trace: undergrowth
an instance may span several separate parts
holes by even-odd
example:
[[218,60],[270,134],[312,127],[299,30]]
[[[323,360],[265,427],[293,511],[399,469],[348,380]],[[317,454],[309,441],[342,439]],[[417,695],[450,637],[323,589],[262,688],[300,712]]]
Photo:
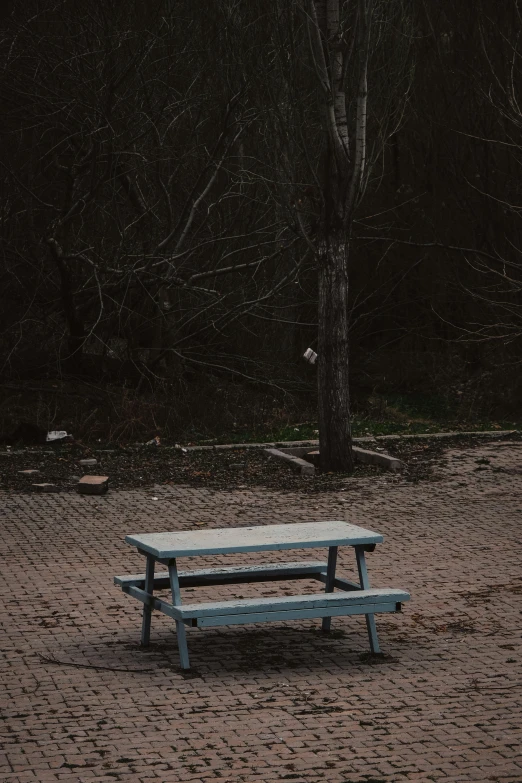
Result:
[[[16,433],[20,423],[26,422],[39,432],[40,442],[48,430],[65,430],[84,443],[143,443],[156,436],[165,444],[185,443],[204,444],[295,441],[317,439],[316,401],[312,394],[299,396],[245,388],[239,384],[199,384],[197,389],[162,388],[145,393],[115,386],[97,386],[91,383],[41,381],[36,384],[6,384],[0,388],[0,432],[2,441],[13,445],[21,439]],[[450,395],[390,391],[370,394],[356,399],[353,407],[352,430],[354,437],[421,433],[522,429],[522,421],[516,417],[495,417],[465,404],[458,394]]]

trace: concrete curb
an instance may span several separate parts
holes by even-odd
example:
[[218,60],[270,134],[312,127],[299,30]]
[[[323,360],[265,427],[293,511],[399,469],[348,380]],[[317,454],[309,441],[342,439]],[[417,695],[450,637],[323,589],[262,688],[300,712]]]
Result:
[[353,447],[353,451],[358,461],[367,464],[371,464],[380,466],[392,472],[398,472],[404,469],[407,466],[402,461],[389,455],[380,453],[374,451]]
[[372,440],[390,440],[413,439],[427,439],[431,438],[436,439],[466,437],[489,437],[493,438],[516,434],[520,434],[520,430],[496,430],[494,431],[459,431],[435,433],[407,434],[398,434],[375,436],[368,438],[354,438],[353,441]]
[[[262,449],[267,456],[285,461],[290,464],[293,468],[300,471],[301,475],[306,475],[311,476],[315,475],[315,466],[302,457],[310,452],[310,446],[293,446],[289,447]],[[388,455],[364,449],[354,446],[353,451],[356,461],[380,466],[387,470],[394,472],[398,472],[405,468],[405,464],[401,461]]]
[[284,461],[294,469],[299,471],[301,475],[310,476],[315,475],[315,469],[314,465],[297,456],[279,450],[274,448],[263,449],[264,454],[268,457]]
[[[496,430],[494,431],[462,431],[435,433],[405,434],[377,435],[363,436],[353,438],[353,443],[370,443],[383,440],[436,439],[466,437],[474,437],[497,438],[509,435],[520,434],[520,430]],[[298,441],[225,444],[185,446],[174,446],[162,445],[156,448],[163,450],[174,450],[178,451],[182,449],[186,452],[210,450],[218,450],[282,448],[303,446],[318,447],[319,443],[318,438]],[[0,457],[7,457],[12,455],[30,453],[50,455],[58,453],[53,450],[41,450],[31,447],[19,449],[0,450]],[[95,453],[116,453],[118,449],[106,449],[92,448]],[[144,444],[135,444],[126,448],[142,448]]]
[[[519,430],[497,430],[493,431],[459,431],[436,433],[404,434],[381,435],[375,436],[362,436],[353,438],[353,443],[371,443],[377,441],[395,440],[456,438],[461,437],[488,437],[493,438],[502,437],[507,435],[520,434]],[[188,452],[200,450],[225,450],[258,448],[262,449],[275,448],[288,448],[309,446],[318,447],[319,439],[308,439],[308,440],[264,442],[256,443],[221,444],[200,446],[199,445],[182,447]],[[164,446],[163,449],[172,448],[180,448]]]

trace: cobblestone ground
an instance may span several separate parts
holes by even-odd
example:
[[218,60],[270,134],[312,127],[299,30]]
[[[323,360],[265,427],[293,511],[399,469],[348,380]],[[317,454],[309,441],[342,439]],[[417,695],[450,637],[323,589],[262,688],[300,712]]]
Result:
[[[522,443],[505,442],[466,451],[448,451],[437,481],[411,484],[385,476],[357,481],[356,489],[311,496],[247,489],[228,493],[182,487],[108,493],[103,499],[73,494],[1,496],[2,511],[3,733],[0,780],[11,782],[213,781],[255,783],[263,781],[401,783],[405,781],[522,781],[521,723],[522,667],[522,576],[521,571]],[[319,633],[320,620],[188,631],[193,677],[184,676],[179,669],[173,623],[155,612],[151,647],[139,649],[140,606],[112,584],[112,575],[143,571],[142,559],[122,541],[127,533],[343,518],[384,533],[386,541],[367,557],[373,586],[405,587],[413,595],[402,614],[376,617],[384,659],[377,665],[366,657],[368,646],[364,618],[335,618],[330,636]],[[234,587],[235,595],[270,594],[293,589],[291,583]],[[186,566],[240,562],[232,556],[182,563]],[[353,572],[352,550],[341,552],[339,571]],[[317,590],[317,583],[300,583],[300,589]],[[309,550],[303,556],[315,559],[323,553]],[[249,562],[278,558],[252,555]],[[223,588],[218,595],[232,594],[232,588]]]

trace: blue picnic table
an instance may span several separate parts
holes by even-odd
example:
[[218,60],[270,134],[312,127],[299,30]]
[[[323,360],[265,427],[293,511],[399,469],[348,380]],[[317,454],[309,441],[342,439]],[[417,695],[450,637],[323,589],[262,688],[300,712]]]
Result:
[[[186,627],[206,628],[227,625],[322,617],[322,629],[327,632],[334,616],[365,615],[371,652],[380,653],[374,615],[381,612],[397,612],[410,596],[405,590],[386,588],[370,588],[365,555],[383,541],[382,534],[342,521],[317,522],[127,535],[125,541],[146,557],[146,570],[144,574],[117,576],[113,580],[125,592],[143,603],[141,645],[148,646],[150,639],[152,610],[159,610],[175,620],[181,668],[190,669],[186,632]],[[180,589],[190,587],[289,580],[314,579],[324,584],[324,591],[312,594],[193,603],[182,603]],[[272,551],[328,547],[327,563],[309,560],[262,565],[221,567],[201,570],[178,571],[177,560],[183,557]],[[338,546],[349,546],[354,548],[359,579],[358,583],[336,575]],[[168,601],[155,595],[153,591],[170,588],[172,600]],[[167,566],[168,571],[156,572],[156,563]]]

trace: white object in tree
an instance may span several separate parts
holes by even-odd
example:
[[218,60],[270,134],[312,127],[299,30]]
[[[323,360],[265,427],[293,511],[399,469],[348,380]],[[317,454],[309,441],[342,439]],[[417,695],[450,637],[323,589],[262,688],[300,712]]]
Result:
[[310,348],[308,348],[303,355],[303,358],[311,364],[315,364],[317,359],[317,353],[315,352]]

